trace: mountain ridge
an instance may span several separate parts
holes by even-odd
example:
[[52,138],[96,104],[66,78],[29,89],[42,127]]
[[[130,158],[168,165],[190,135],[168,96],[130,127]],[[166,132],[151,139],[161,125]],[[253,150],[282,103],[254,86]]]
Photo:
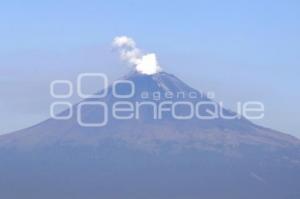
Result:
[[[245,119],[231,121],[219,119],[211,121],[200,121],[196,119],[178,121],[166,114],[162,120],[156,120],[150,117],[152,109],[145,109],[140,112],[141,117],[137,119],[123,120],[118,120],[109,115],[107,125],[102,127],[83,127],[78,124],[76,112],[69,120],[56,120],[51,118],[32,127],[13,133],[0,136],[0,192],[2,197],[8,199],[24,198],[41,199],[61,199],[70,198],[74,199],[97,198],[101,197],[110,199],[119,198],[131,199],[136,198],[152,199],[181,198],[197,199],[201,197],[209,199],[264,199],[268,198],[277,199],[298,199],[300,195],[300,153],[299,140],[289,135],[256,125]],[[147,76],[135,74],[124,77],[135,82],[137,92],[129,101],[135,103],[144,101],[139,94],[144,90],[165,92],[167,90],[196,90],[183,83],[175,77],[165,73],[161,73],[154,76]],[[108,86],[108,95],[102,99],[92,98],[85,99],[71,108],[77,110],[82,102],[106,102],[109,108],[116,102],[120,100],[112,96],[112,87]],[[89,122],[100,118],[104,115],[92,106],[82,110],[82,119]],[[198,98],[189,100],[189,103],[208,99],[204,94]],[[157,104],[166,100],[165,98],[158,100],[151,100]],[[224,110],[228,115],[233,112]],[[186,109],[179,109],[182,114]],[[124,87],[121,91],[129,91]]]
[[[0,146],[6,138],[10,138],[17,143],[23,139],[28,140],[24,142],[30,143],[30,139],[36,140],[40,137],[46,141],[48,136],[51,138],[55,137],[57,141],[66,139],[68,143],[72,133],[76,134],[84,139],[85,132],[90,135],[93,131],[99,134],[107,134],[102,137],[109,137],[109,131],[114,136],[117,134],[123,134],[115,137],[128,139],[132,136],[141,137],[140,133],[149,139],[151,133],[153,136],[153,140],[166,139],[166,135],[162,136],[163,132],[168,135],[169,140],[175,140],[175,137],[191,140],[196,140],[209,142],[227,145],[243,143],[258,144],[270,143],[268,144],[281,146],[298,145],[300,142],[297,138],[280,132],[257,125],[243,118],[231,120],[220,119],[203,121],[194,119],[186,121],[179,121],[166,114],[167,115],[160,120],[151,119],[152,112],[148,110],[141,110],[141,118],[137,120],[133,119],[127,120],[117,120],[110,115],[107,126],[97,128],[91,127],[83,127],[77,124],[77,115],[75,110],[80,102],[72,107],[74,115],[71,119],[64,121],[55,120],[51,118],[45,121],[24,130],[17,131],[17,133],[4,135],[0,137]],[[141,94],[146,91],[150,93],[158,92],[161,98],[157,100],[150,97],[149,101],[156,103],[166,100],[171,100],[164,97],[164,93],[170,91],[174,93],[179,92],[194,92],[198,94],[197,99],[183,99],[189,102],[195,103],[199,101],[211,101],[205,94],[189,86],[175,76],[165,72],[161,72],[153,75],[146,75],[135,72],[131,72],[117,80],[128,80],[133,82],[135,86],[135,91],[134,96],[129,99],[132,103],[143,101],[148,99],[141,99]],[[107,103],[111,109],[112,103],[122,99],[117,98],[112,95],[112,83],[107,88],[107,96],[103,98],[88,98],[82,101],[96,102],[99,101]],[[82,112],[82,118],[87,118],[91,120],[102,116],[91,108]],[[48,132],[46,138],[42,138],[43,127]],[[147,129],[143,128],[143,125],[148,126],[149,129],[155,129],[147,135]],[[224,113],[230,115],[234,113],[224,108]],[[124,127],[124,133],[118,126]],[[34,134],[28,137],[26,139],[26,134]],[[161,126],[165,131],[158,130]],[[128,88],[122,88],[128,93]],[[105,91],[101,90],[98,94]],[[205,108],[210,109],[212,107],[205,107]],[[179,100],[175,97],[175,101]],[[186,110],[179,110],[183,112]],[[23,137],[22,139],[17,137]],[[79,141],[78,139],[72,139]]]

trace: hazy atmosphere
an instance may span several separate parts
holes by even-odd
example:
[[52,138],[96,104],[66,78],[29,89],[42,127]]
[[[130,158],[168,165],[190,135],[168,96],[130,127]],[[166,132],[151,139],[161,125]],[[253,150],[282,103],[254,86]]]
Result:
[[[234,109],[236,101],[258,100],[265,104],[265,118],[254,123],[256,123],[300,137],[300,127],[299,118],[300,108],[297,103],[300,99],[299,85],[300,63],[300,22],[299,1],[225,1],[216,3],[215,1],[153,1],[146,3],[139,1],[88,1],[84,4],[79,1],[13,1],[0,2],[1,43],[0,51],[0,133],[6,133],[35,124],[49,117],[49,106],[53,100],[49,93],[49,86],[52,80],[61,79],[75,80],[80,72],[100,72],[108,74],[111,81],[127,73],[131,69],[119,57],[119,52],[111,45],[116,36],[127,35],[135,40],[139,49],[146,53],[154,53],[162,70],[172,73],[198,90],[214,92],[218,101],[224,101],[225,107]],[[89,90],[94,91],[101,89],[96,85],[91,84]],[[72,102],[80,100],[74,96]]]

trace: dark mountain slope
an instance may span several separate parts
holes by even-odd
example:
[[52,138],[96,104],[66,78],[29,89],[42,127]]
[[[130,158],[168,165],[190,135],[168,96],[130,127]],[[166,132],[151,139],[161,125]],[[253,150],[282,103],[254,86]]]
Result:
[[[59,120],[49,119],[30,128],[6,135],[0,136],[0,158],[1,162],[0,171],[0,192],[4,198],[175,198],[239,199],[255,198],[290,199],[300,197],[300,144],[299,140],[289,135],[256,125],[244,118],[228,120],[220,118],[209,120],[200,120],[196,118],[185,120],[174,119],[168,112],[164,112],[162,119],[153,119],[153,110],[150,105],[140,109],[139,117],[128,120],[115,119],[109,111],[107,126],[100,127],[83,127],[78,124],[76,111],[80,103],[73,106],[74,116],[68,120]],[[188,97],[183,100],[195,104],[199,102],[212,102],[206,95],[190,87],[174,76],[163,72],[152,75],[143,75],[136,73],[131,73],[121,79],[134,82],[135,88],[135,94],[129,99],[118,99],[112,93],[112,85],[107,88],[107,96],[100,99],[87,99],[82,102],[105,102],[110,110],[116,102],[127,101],[134,104],[147,101],[157,105],[167,101],[174,103],[184,99],[180,98],[169,98],[165,96],[166,92],[179,93],[183,94],[196,93],[197,97]],[[86,107],[82,112],[81,118],[86,122],[96,121],[103,118],[103,110],[93,107]],[[129,87],[121,86],[118,91],[119,94],[131,93]],[[199,110],[204,116],[208,110],[212,110],[212,106],[206,105]],[[183,116],[187,113],[187,107],[181,107],[176,111]],[[227,117],[236,114],[228,110],[219,107]],[[146,98],[145,93],[151,94],[155,93],[156,97]]]

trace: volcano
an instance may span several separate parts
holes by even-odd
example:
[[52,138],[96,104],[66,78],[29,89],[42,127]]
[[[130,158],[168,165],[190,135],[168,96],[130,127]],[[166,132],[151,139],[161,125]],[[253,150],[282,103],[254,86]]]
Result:
[[[32,127],[5,135],[0,136],[0,176],[0,192],[3,198],[136,198],[187,198],[228,199],[249,198],[295,199],[300,197],[300,140],[289,135],[257,125],[243,117],[236,117],[236,113],[220,106],[212,106],[213,102],[206,94],[192,88],[173,75],[164,72],[148,75],[132,72],[116,81],[133,82],[134,90],[127,84],[122,84],[118,87],[111,85],[96,94],[107,94],[102,98],[90,97],[76,104],[70,109],[60,113],[61,116],[72,112],[72,117],[64,121],[51,118]],[[177,119],[169,111],[163,111],[159,115],[156,108],[165,103],[164,110],[170,110],[172,104],[184,101],[176,110],[177,117],[183,118],[191,113],[187,105],[204,104],[197,112],[206,117],[216,107],[225,115],[233,119],[217,118],[206,120],[197,118]],[[112,110],[119,105],[119,118],[116,118]],[[99,121],[107,121],[105,125],[100,126],[94,125]],[[115,92],[123,96],[129,96],[125,99],[115,96]],[[105,104],[108,111],[96,105]]]

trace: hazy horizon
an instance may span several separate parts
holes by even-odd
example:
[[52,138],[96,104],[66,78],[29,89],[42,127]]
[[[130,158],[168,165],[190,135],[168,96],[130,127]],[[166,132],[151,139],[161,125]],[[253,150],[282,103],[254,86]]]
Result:
[[[3,40],[0,50],[0,95],[0,133],[5,133],[31,126],[49,117],[49,106],[53,100],[49,93],[49,85],[53,79],[68,79],[74,82],[78,74],[84,72],[99,72],[108,74],[112,81],[130,70],[119,58],[118,53],[111,46],[114,36],[127,35],[134,38],[143,51],[156,54],[163,70],[177,76],[192,87],[202,91],[214,91],[217,99],[224,101],[225,107],[232,108],[237,101],[258,100],[265,104],[265,118],[255,123],[296,136],[300,138],[300,125],[298,117],[300,107],[294,103],[300,100],[299,86],[300,81],[298,77],[300,62],[299,58],[300,45],[299,2],[293,0],[288,3],[277,1],[255,1],[247,2],[229,1],[222,3],[203,1],[168,2],[154,1],[146,5],[137,1],[119,1],[82,3],[70,1],[62,1],[58,3],[51,1],[36,2],[32,1],[23,2],[11,1],[0,4],[2,30],[0,34]],[[97,90],[96,85],[90,85],[91,90]],[[73,97],[73,102],[79,99]]]

